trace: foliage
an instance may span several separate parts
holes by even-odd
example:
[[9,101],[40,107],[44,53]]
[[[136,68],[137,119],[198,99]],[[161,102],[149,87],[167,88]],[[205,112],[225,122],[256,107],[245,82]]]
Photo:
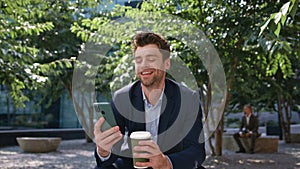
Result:
[[71,33],[70,28],[74,22],[95,14],[97,11],[90,11],[100,4],[98,1],[77,1],[51,0],[47,1],[33,0],[13,1],[5,0],[0,3],[1,7],[0,38],[1,45],[0,56],[1,71],[0,78],[2,84],[8,86],[12,97],[16,106],[21,107],[25,106],[24,102],[30,99],[24,94],[24,90],[30,90],[35,91],[39,90],[38,94],[44,96],[42,100],[48,100],[49,104],[59,96],[64,87],[71,86],[70,83],[72,76],[72,69],[74,60],[77,56],[81,44],[81,40]]
[[41,16],[46,15],[45,11],[48,7],[45,3],[39,4],[38,0],[32,2],[29,0],[13,2],[15,1],[3,0],[5,1],[1,1],[1,7],[0,38],[1,46],[0,57],[1,71],[0,75],[1,83],[10,87],[11,93],[10,93],[16,104],[20,106],[24,106],[23,102],[29,99],[22,92],[23,89],[32,89],[44,82],[44,79],[36,74],[35,66],[31,64],[35,61],[38,56],[38,50],[35,46],[30,44],[31,37],[52,29],[54,24],[50,22],[39,22],[38,20]]
[[[270,17],[261,28],[260,34],[258,35],[261,35],[268,26],[272,20],[274,20],[274,24],[277,25],[275,30],[274,33],[277,37],[278,37],[280,33],[281,27],[285,26],[287,19],[289,15],[294,19],[297,11],[299,0],[293,0],[286,2],[280,9],[278,12],[274,13],[272,13]],[[274,27],[273,25],[270,27]]]

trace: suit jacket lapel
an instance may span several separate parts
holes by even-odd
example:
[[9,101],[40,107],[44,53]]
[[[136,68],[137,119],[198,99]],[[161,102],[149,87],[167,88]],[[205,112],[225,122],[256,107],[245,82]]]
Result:
[[254,125],[253,121],[254,119],[253,113],[250,117],[249,121],[249,125],[253,131]]
[[246,116],[243,116],[242,123],[244,128],[245,127],[246,129],[247,125]]
[[175,102],[174,101],[174,93],[179,92],[174,90],[169,84],[170,83],[169,80],[166,80],[164,93],[161,110],[161,114],[159,123],[158,134],[160,134],[166,130],[170,124],[170,117],[172,117],[172,114]]
[[144,103],[142,95],[141,83],[140,82],[136,82],[138,83],[132,89],[132,94],[131,98],[132,104],[133,106],[131,111],[132,113],[132,119],[137,119],[133,121],[131,123],[133,129],[138,130],[144,131],[146,130],[145,121],[145,116]]

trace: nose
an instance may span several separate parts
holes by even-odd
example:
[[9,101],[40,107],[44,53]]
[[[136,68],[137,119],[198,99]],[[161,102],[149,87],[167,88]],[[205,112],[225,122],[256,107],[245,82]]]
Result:
[[149,67],[149,61],[148,63],[147,59],[142,59],[141,64],[140,62],[140,67],[145,68]]

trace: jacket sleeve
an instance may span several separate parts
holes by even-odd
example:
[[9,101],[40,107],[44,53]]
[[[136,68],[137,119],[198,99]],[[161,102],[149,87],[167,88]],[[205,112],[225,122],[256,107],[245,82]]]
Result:
[[243,128],[246,127],[246,123],[245,125],[246,121],[245,117],[244,115],[241,119],[241,122],[239,131],[242,132]]
[[113,163],[117,160],[117,156],[113,154],[111,154],[110,158],[108,160],[102,161],[101,162],[100,156],[99,158],[97,151],[97,147],[94,152],[94,155],[96,160],[97,168],[106,167],[112,166]]
[[259,123],[257,116],[253,116],[253,127],[252,132],[254,133],[258,133]]
[[[195,101],[191,105],[198,105],[200,106],[196,109],[198,110],[198,114],[195,121],[195,119],[189,119],[194,117],[187,117],[186,122],[188,123],[192,120],[196,122],[194,124],[186,136],[184,137],[183,142],[183,150],[172,154],[169,154],[168,156],[172,163],[173,167],[173,169],[180,169],[187,168],[185,169],[199,168],[197,167],[202,168],[201,165],[205,159],[206,155],[204,142],[205,142],[203,129],[202,122],[202,114],[200,102]],[[189,116],[190,112],[186,112],[185,115]],[[194,100],[198,100],[196,97]],[[196,107],[198,106],[193,106]]]

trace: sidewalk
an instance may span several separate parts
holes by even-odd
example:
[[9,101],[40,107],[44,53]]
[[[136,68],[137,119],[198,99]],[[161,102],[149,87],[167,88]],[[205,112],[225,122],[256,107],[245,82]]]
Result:
[[80,140],[72,140],[62,141],[56,152],[44,153],[24,153],[20,147],[16,146],[10,147],[0,148],[0,162],[1,160],[0,167],[2,169],[93,169],[96,165],[93,154],[95,146],[94,143],[86,143],[84,139]]
[[[86,143],[85,140],[69,140],[67,141],[63,141],[56,152],[36,154],[22,152],[21,148],[17,146],[0,148],[0,168],[3,169],[90,169],[94,168],[96,164],[94,160],[93,154],[95,146],[94,143]],[[279,145],[279,152],[271,154],[236,154],[233,152],[228,152],[224,151],[222,157],[207,157],[207,158],[203,165],[207,168],[226,169],[234,169],[238,168],[247,169],[280,169],[300,169],[300,144],[286,144],[281,141]]]
[[300,169],[300,144],[295,143],[289,144],[284,143],[284,141],[279,142],[278,153],[259,154],[261,153],[249,154],[244,153],[240,154],[233,152],[223,150],[223,155],[218,157],[207,157],[203,165],[207,169],[211,168],[220,169]]

